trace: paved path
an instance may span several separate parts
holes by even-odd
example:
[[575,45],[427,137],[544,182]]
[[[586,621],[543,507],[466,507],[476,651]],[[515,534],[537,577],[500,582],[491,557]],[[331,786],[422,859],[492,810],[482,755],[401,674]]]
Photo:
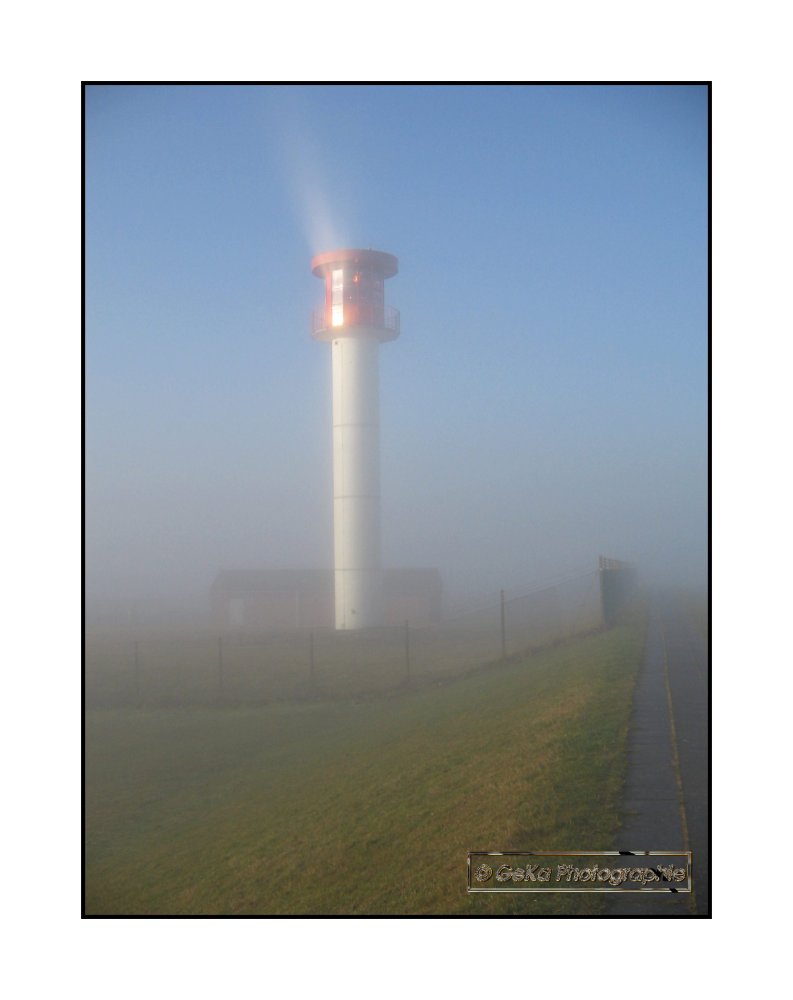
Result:
[[692,850],[694,894],[614,894],[609,900],[608,913],[629,915],[678,916],[710,914],[709,855],[709,814],[707,657],[704,640],[686,615],[685,605],[671,597],[658,598],[650,615],[644,663],[635,693],[628,750],[628,774],[623,798],[622,825],[616,841],[621,850]]

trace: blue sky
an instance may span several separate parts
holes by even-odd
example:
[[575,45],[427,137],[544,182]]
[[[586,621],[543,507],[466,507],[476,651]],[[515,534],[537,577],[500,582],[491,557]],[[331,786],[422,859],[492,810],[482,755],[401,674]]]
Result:
[[592,564],[599,553],[638,560],[649,578],[695,583],[704,580],[707,532],[707,93],[704,87],[89,87],[86,102],[86,431],[88,596],[119,603],[201,601],[219,568],[331,565],[330,350],[308,336],[308,317],[322,290],[310,271],[311,254],[338,246],[369,246],[396,254],[401,272],[386,284],[386,299],[402,311],[402,336],[381,349],[381,412],[384,557],[388,565],[438,565],[452,594],[527,586]]

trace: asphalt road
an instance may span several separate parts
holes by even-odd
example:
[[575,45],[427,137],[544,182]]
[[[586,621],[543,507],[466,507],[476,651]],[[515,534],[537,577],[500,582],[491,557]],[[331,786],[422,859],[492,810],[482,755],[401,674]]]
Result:
[[617,839],[620,850],[692,850],[693,893],[676,895],[668,893],[615,894],[609,898],[608,913],[617,915],[685,916],[710,914],[709,849],[709,749],[708,659],[704,639],[689,619],[685,603],[675,596],[658,597],[651,610],[643,668],[635,692],[628,752],[628,772],[622,806],[622,825]]

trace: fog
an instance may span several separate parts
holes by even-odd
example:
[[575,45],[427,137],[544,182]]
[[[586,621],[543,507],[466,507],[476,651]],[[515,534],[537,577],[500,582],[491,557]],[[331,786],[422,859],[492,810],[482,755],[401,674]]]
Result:
[[309,314],[323,294],[309,267],[312,254],[341,246],[375,247],[399,257],[400,273],[386,283],[386,300],[401,311],[402,335],[379,352],[383,565],[438,568],[447,609],[490,600],[595,568],[599,554],[634,562],[647,583],[703,588],[707,577],[707,106],[705,88],[279,88],[91,87],[86,106],[86,594],[89,627],[202,623],[209,613],[209,587],[221,569],[330,568],[333,560],[330,349],[309,336]]

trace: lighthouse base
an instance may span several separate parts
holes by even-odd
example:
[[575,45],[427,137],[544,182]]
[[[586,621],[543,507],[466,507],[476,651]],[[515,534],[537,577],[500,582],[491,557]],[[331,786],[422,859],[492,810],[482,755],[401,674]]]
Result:
[[335,622],[337,630],[356,630],[374,627],[382,624],[383,616],[382,575],[381,570],[346,570],[337,568],[335,572]]

